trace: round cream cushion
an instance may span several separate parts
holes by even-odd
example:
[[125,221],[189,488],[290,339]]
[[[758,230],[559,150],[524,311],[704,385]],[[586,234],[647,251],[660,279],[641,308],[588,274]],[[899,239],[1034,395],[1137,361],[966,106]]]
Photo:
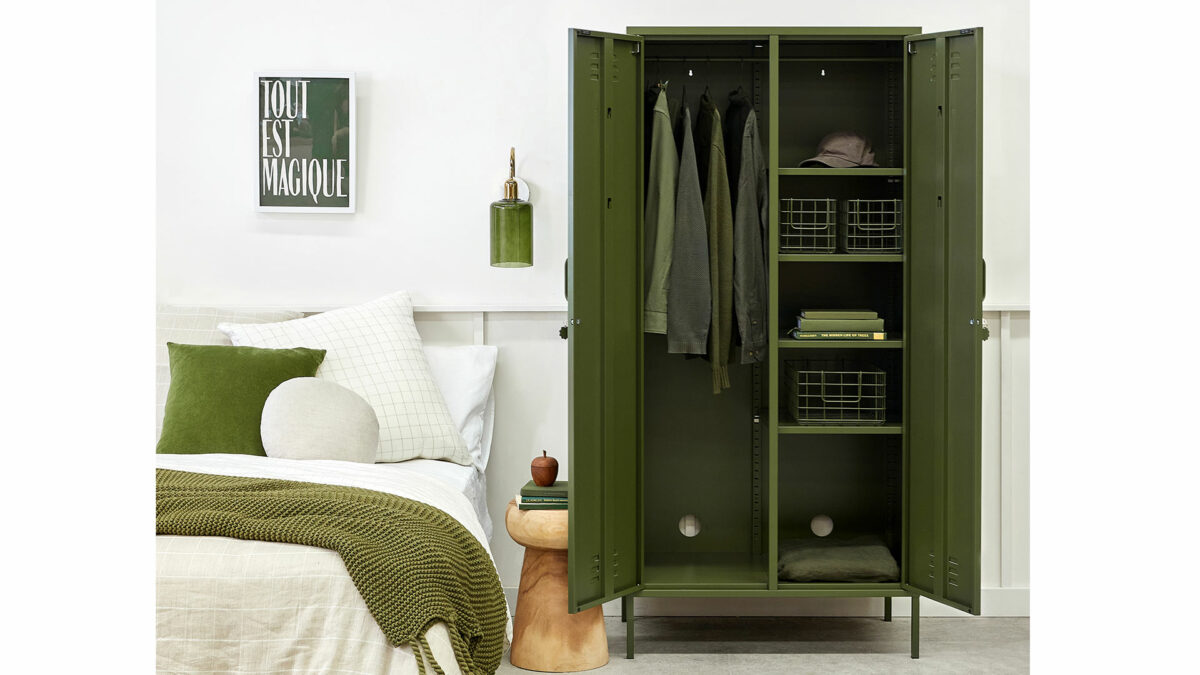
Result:
[[265,402],[261,422],[261,436],[267,456],[275,458],[298,459],[327,459],[374,464],[379,443],[379,424],[375,412],[367,401],[350,389],[329,381],[311,377],[286,380],[272,391]]

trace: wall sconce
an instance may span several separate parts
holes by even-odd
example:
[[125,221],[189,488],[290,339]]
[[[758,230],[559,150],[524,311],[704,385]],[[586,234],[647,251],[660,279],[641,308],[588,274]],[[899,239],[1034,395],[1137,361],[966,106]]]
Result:
[[491,266],[506,268],[527,267],[532,265],[532,204],[518,198],[518,187],[515,177],[515,148],[510,148],[510,176],[504,185],[503,199],[492,203],[490,208],[491,232]]

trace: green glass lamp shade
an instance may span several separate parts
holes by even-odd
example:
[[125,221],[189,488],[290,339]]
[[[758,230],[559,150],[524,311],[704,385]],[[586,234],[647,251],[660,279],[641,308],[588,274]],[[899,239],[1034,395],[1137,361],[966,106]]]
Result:
[[517,199],[502,199],[491,204],[491,265],[495,267],[513,268],[531,266],[533,262],[532,221],[532,205],[528,202]]
[[510,176],[504,186],[504,198],[491,204],[491,265],[495,267],[510,268],[531,266],[533,262],[532,247],[532,204],[518,198],[515,176],[515,149],[510,149]]

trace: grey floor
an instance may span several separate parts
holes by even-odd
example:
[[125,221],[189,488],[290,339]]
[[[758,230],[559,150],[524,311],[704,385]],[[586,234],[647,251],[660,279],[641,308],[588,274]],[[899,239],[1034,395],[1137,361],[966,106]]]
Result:
[[[593,673],[686,673],[690,675],[729,674],[854,673],[1024,673],[1029,671],[1029,618],[923,618],[921,624],[921,658],[913,661],[909,655],[909,619],[899,617],[888,623],[876,618],[788,618],[638,617],[636,627],[636,659],[625,660],[625,627],[618,617],[606,617],[611,662]],[[498,673],[526,673],[507,662],[507,655]]]

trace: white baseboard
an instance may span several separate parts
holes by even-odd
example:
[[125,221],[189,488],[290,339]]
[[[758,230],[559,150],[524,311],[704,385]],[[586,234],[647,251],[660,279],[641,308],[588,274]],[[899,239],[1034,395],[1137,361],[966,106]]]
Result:
[[[639,598],[634,606],[637,616],[835,616],[850,617],[882,615],[882,598],[862,598],[846,599],[824,598],[733,599],[728,598]],[[981,589],[982,616],[999,617],[1029,617],[1029,588],[997,588]],[[966,617],[971,615],[927,599],[921,605],[921,616],[926,617]],[[897,617],[911,616],[910,598],[895,598],[893,602],[893,615]],[[620,601],[604,604],[604,613],[608,616],[620,616]],[[515,610],[517,588],[504,588],[510,609]]]

